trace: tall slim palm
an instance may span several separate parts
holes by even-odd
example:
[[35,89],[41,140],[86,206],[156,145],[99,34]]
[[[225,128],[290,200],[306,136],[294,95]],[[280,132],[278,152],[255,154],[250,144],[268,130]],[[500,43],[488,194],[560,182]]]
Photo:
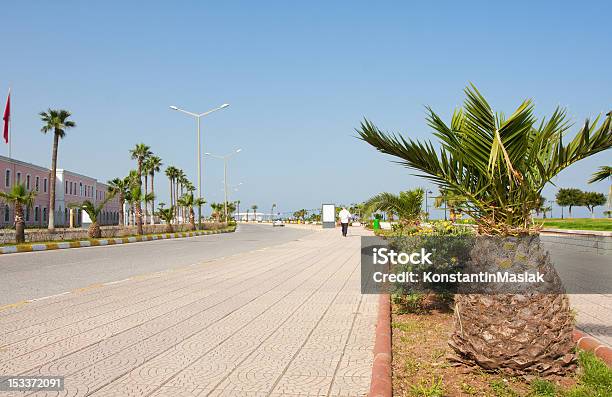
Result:
[[[143,162],[142,167],[142,174],[144,181],[143,180],[144,189],[144,193],[143,197],[146,197],[148,193],[148,187],[149,165],[148,161],[150,157],[146,157]],[[144,203],[143,220],[143,224],[147,224],[148,220],[148,203],[145,199]]]
[[155,211],[155,197],[154,178],[156,173],[160,172],[161,167],[163,163],[160,157],[156,156],[152,156],[147,159],[147,166],[151,180],[151,192],[153,195],[153,199],[151,205],[151,224],[154,224],[154,219],[153,215]]
[[31,208],[34,202],[36,193],[33,191],[28,191],[24,185],[19,183],[14,185],[12,189],[8,192],[4,192],[0,191],[0,198],[14,205],[14,218],[16,233],[16,243],[19,244],[25,242],[25,225],[23,213],[23,207]]
[[251,208],[253,211],[254,221],[257,221],[257,212],[258,206],[256,205],[252,205]]
[[[143,165],[145,161],[152,153],[149,146],[148,146],[143,143],[139,143],[133,148],[135,149],[130,150],[131,158],[137,161],[138,168],[137,169],[138,175],[138,179],[137,181],[140,188],[142,191],[142,183]],[[136,206],[136,216],[137,234],[143,234],[142,219],[142,214],[141,201],[137,199]]]
[[124,212],[124,207],[126,199],[126,195],[129,188],[130,183],[128,178],[115,178],[112,180],[107,182],[108,184],[108,192],[113,195],[117,195],[120,207],[119,216],[119,225],[123,227],[125,225]]
[[166,169],[165,173],[169,181],[170,204],[171,207],[173,207],[172,210],[175,211],[174,204],[175,206],[174,197],[174,181],[176,176],[177,168],[173,166],[168,166]]
[[[430,108],[427,121],[442,146],[436,150],[431,142],[422,142],[383,132],[366,119],[357,131],[361,138],[382,152],[397,157],[404,166],[420,171],[421,175],[453,193],[466,197],[465,210],[471,214],[477,223],[479,233],[494,238],[481,237],[476,239],[470,266],[480,266],[490,273],[516,267],[514,261],[508,263],[503,258],[514,258],[516,254],[516,239],[506,236],[528,236],[520,241],[524,250],[530,253],[528,260],[542,274],[547,274],[544,288],[552,287],[557,292],[560,281],[539,241],[538,228],[531,220],[531,214],[545,185],[562,170],[575,162],[612,147],[612,120],[610,115],[598,126],[599,117],[592,123],[587,120],[571,141],[563,144],[563,136],[569,127],[565,110],[557,109],[550,118],[537,123],[531,100],[525,100],[509,118],[495,112],[473,85],[465,89],[466,97],[463,109],[454,112],[449,126]],[[527,290],[517,294],[459,294],[455,296],[455,330],[449,342],[461,361],[511,373],[537,373],[544,374],[563,373],[573,366],[572,316],[567,295],[555,293],[540,293]],[[516,268],[522,266],[518,257]]]
[[67,119],[72,115],[69,111],[61,109],[57,110],[49,108],[46,112],[40,112],[39,114],[43,123],[41,130],[45,134],[52,131],[54,133],[53,142],[51,169],[49,181],[50,183],[49,208],[48,231],[54,232],[55,208],[56,182],[57,159],[59,139],[65,137],[67,129],[76,127],[76,122]]

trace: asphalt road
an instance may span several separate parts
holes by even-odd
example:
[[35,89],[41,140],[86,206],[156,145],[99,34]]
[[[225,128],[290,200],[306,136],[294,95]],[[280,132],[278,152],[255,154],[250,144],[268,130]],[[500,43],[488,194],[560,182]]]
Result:
[[283,227],[274,228],[269,225],[255,225],[241,224],[235,233],[136,243],[121,245],[0,255],[0,306],[24,300],[35,299],[65,292],[95,284],[122,280],[129,277],[190,265],[195,263],[259,249],[299,239],[312,231]]

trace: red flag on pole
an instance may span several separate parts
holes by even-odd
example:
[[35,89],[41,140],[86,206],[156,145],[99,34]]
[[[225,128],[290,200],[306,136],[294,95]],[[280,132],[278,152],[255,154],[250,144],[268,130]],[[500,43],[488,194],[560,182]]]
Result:
[[4,131],[3,136],[6,144],[7,143],[9,142],[9,130],[10,110],[10,89],[9,92],[7,100],[3,118],[4,122]]

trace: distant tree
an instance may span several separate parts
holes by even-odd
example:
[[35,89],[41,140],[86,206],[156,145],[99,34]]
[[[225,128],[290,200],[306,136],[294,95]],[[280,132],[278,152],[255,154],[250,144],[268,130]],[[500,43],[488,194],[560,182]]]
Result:
[[[146,167],[151,178],[151,193],[153,193],[153,199],[151,203],[151,213],[153,216],[154,211],[155,205],[155,201],[154,178],[156,173],[160,172],[161,167],[162,165],[162,161],[160,157],[156,156],[150,156],[146,161]],[[151,224],[153,224],[155,219],[151,216]]]
[[[142,184],[143,166],[145,161],[152,153],[149,146],[148,146],[143,143],[138,143],[140,144],[136,144],[134,148],[130,150],[131,158],[137,161],[137,171],[138,177],[137,182],[140,189],[142,190]],[[139,200],[135,203],[136,205],[135,210],[136,218],[137,234],[143,234],[142,219],[142,213],[141,200]]]
[[257,213],[258,205],[252,205],[251,208],[253,211],[254,221],[257,221]]
[[91,223],[88,229],[88,238],[101,238],[101,230],[98,222],[98,218],[106,203],[114,197],[114,193],[111,193],[107,195],[105,199],[97,205],[90,201],[91,200],[86,200],[80,203],[69,205],[69,207],[73,208],[77,208],[81,209],[86,212],[90,219]]
[[168,233],[172,233],[173,231],[172,222],[174,218],[174,209],[172,206],[168,208],[160,208],[158,209],[157,214],[161,220],[165,222],[166,224],[166,232]]
[[546,200],[543,196],[539,196],[539,197],[534,208],[534,210],[537,216],[538,216],[542,213],[544,214],[544,218],[546,217],[546,213],[547,209],[546,205]]
[[364,212],[367,217],[377,211],[381,211],[385,212],[389,215],[396,214],[402,223],[406,224],[411,223],[418,223],[421,216],[421,209],[424,197],[424,190],[418,187],[417,189],[401,192],[397,195],[385,192],[377,195],[366,201],[364,205]]
[[606,204],[606,198],[603,193],[595,192],[583,192],[583,205],[587,207],[591,213],[591,216],[594,217],[594,207],[599,206]]
[[68,129],[76,127],[76,122],[67,119],[72,115],[69,111],[61,109],[59,110],[50,109],[50,108],[45,112],[39,113],[43,126],[40,131],[44,133],[53,132],[54,136],[53,139],[52,156],[51,169],[49,181],[50,192],[49,199],[49,208],[48,229],[50,232],[54,232],[56,184],[56,178],[58,147],[59,139],[64,138]]
[[569,217],[572,218],[572,207],[576,206],[580,206],[584,205],[583,201],[584,197],[583,193],[580,189],[574,188],[560,188],[556,195],[556,201],[559,206],[564,207],[569,207]]
[[182,206],[187,214],[189,221],[190,226],[190,230],[195,230],[195,215],[193,207],[194,207],[195,203],[194,197],[193,193],[187,193],[180,197],[178,201],[178,205]]
[[19,244],[25,242],[25,227],[23,206],[30,208],[33,206],[36,193],[32,191],[27,190],[24,184],[19,183],[14,185],[12,189],[8,192],[4,192],[0,191],[0,198],[14,205],[14,218],[16,233],[16,243]]
[[126,178],[115,178],[115,179],[108,181],[108,193],[119,196],[118,197],[120,207],[119,216],[119,226],[123,227],[125,225],[124,220],[124,206],[128,192],[130,188],[130,181]]
[[465,197],[461,195],[454,193],[447,189],[440,188],[440,192],[439,196],[435,197],[434,206],[437,208],[441,208],[445,203],[448,208],[451,222],[455,222],[458,213],[459,215],[467,202]]

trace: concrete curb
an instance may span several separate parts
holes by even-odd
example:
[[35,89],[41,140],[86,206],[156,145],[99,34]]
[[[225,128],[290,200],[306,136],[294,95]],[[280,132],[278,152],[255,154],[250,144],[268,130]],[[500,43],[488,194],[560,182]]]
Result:
[[612,367],[612,349],[598,340],[579,330],[575,329],[572,336],[577,345],[577,347],[584,350],[593,352],[595,356],[599,358],[607,364],[607,365]]
[[392,397],[392,369],[391,365],[392,361],[391,340],[391,315],[390,294],[381,294],[379,300],[379,309],[376,330],[376,336],[374,349],[373,353],[374,357],[372,369],[369,397]]
[[11,254],[16,253],[40,251],[86,247],[125,244],[136,242],[150,241],[168,239],[193,237],[197,236],[232,232],[236,229],[233,227],[221,229],[186,232],[165,233],[150,235],[113,238],[82,240],[80,241],[64,242],[59,241],[57,242],[39,243],[5,246],[0,248],[0,254]]

